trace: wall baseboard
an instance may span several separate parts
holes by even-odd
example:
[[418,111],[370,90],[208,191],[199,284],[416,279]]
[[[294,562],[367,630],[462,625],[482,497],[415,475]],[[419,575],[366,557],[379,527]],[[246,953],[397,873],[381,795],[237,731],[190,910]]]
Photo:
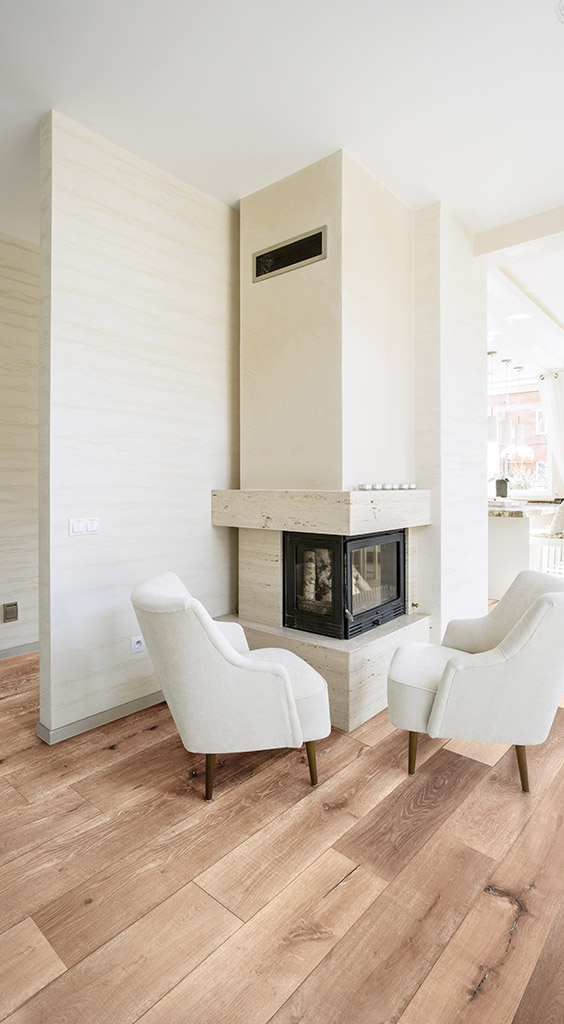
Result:
[[39,641],[35,642],[0,650],[0,660],[6,659],[20,655],[39,651]]
[[159,690],[110,709],[98,713],[54,729],[49,729],[39,721],[36,728],[37,736],[49,745],[53,744],[129,715],[143,709],[160,703],[164,701],[164,694]]

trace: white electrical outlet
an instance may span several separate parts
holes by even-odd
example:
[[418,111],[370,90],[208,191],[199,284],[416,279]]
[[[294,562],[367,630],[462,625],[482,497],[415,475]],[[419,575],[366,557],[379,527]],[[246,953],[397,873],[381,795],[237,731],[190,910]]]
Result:
[[146,650],[145,642],[142,636],[138,636],[130,638],[130,653],[133,654],[142,652]]

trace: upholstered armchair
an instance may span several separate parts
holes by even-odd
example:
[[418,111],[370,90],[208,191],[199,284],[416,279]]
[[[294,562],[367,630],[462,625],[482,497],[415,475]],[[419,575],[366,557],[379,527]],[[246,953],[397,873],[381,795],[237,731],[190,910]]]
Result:
[[529,792],[526,746],[542,743],[547,737],[564,690],[564,580],[543,573],[526,570],[519,574],[490,614],[476,619],[453,620],[448,625],[441,645],[414,643],[400,646],[393,657],[388,678],[389,717],[392,724],[409,732],[408,772],[414,775],[418,732],[434,736],[515,745],[523,792]]
[[215,622],[200,602],[193,598],[176,573],[165,572],[142,583],[133,590],[131,598],[152,663],[184,746],[189,751],[206,755],[205,799],[209,802],[212,798],[216,754],[285,747],[300,747],[305,741],[312,787],[318,784],[314,741],[328,735],[331,730],[327,686],[322,676],[299,657],[286,650],[273,648],[250,651],[240,624]]

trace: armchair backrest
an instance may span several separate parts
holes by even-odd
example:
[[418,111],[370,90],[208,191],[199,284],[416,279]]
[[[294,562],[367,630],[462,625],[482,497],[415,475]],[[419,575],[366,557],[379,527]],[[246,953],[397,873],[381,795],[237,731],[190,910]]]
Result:
[[497,646],[479,653],[462,653],[451,658],[444,670],[426,729],[431,737],[446,736],[490,742],[527,745],[541,743],[546,739],[564,689],[564,591],[544,593],[535,600]]
[[552,575],[531,570],[525,570],[520,572],[498,603],[484,619],[484,633],[487,650],[498,646],[505,638],[528,610],[534,605],[538,598],[545,594],[552,593],[564,592],[564,579]]
[[166,572],[141,583],[132,593],[131,598],[142,633],[157,676],[184,745],[190,751],[202,753],[219,753],[302,745],[302,733],[287,672],[283,666],[251,660],[234,649],[200,602],[193,598],[176,573]]

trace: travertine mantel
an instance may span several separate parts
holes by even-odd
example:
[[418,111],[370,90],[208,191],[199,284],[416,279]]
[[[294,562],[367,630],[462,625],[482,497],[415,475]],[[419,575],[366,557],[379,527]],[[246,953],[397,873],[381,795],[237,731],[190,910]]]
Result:
[[348,536],[428,525],[431,521],[431,493],[427,490],[357,491],[250,490],[218,490],[212,492],[212,521],[215,526],[227,526],[245,529],[304,532]]

